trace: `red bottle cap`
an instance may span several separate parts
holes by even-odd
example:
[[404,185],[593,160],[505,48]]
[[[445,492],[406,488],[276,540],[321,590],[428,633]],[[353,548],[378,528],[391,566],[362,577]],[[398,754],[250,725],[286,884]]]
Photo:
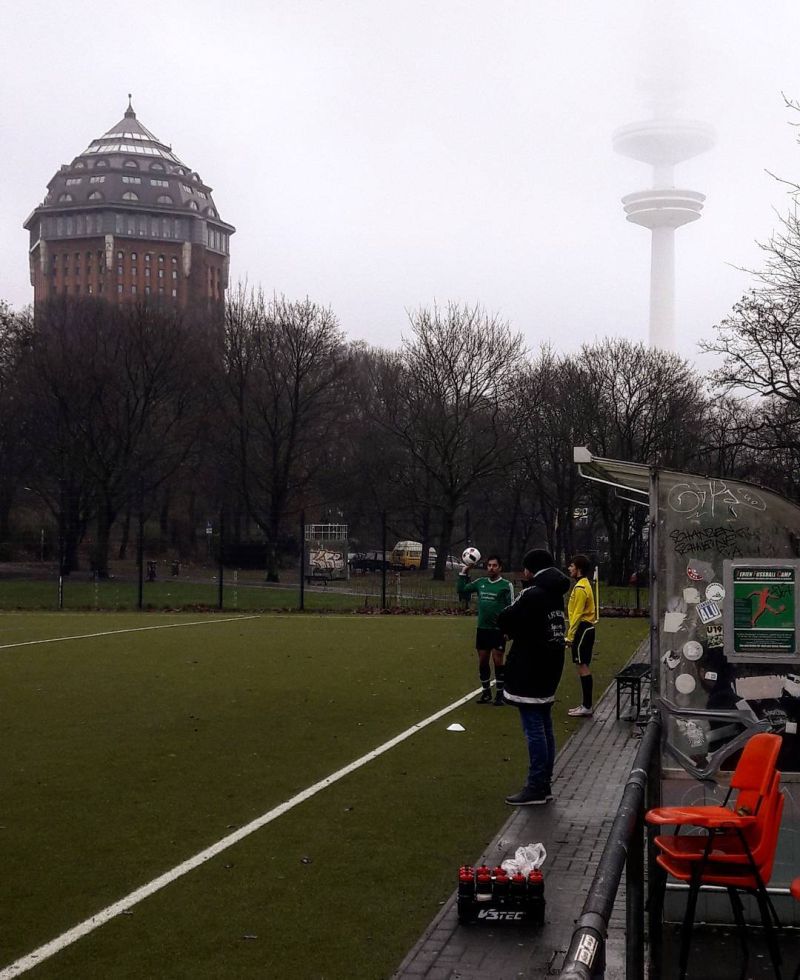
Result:
[[543,876],[540,870],[534,868],[529,874],[529,880],[534,881],[539,881],[543,880]]
[[515,873],[511,878],[512,881],[517,882],[524,882],[525,880],[524,876],[520,873]]

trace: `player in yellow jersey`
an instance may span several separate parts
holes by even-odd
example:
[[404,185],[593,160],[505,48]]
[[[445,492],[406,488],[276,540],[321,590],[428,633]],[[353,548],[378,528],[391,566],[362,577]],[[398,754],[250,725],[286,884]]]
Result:
[[588,575],[591,564],[587,556],[579,554],[574,556],[568,568],[569,576],[576,581],[568,601],[568,627],[566,639],[567,647],[571,649],[573,662],[576,666],[582,690],[582,704],[569,710],[568,715],[575,717],[591,717],[593,713],[593,680],[590,669],[595,635],[596,609],[592,587]]

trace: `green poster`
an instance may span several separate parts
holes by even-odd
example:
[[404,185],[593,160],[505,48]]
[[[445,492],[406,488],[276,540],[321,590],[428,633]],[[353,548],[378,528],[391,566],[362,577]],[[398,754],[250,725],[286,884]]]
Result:
[[733,568],[733,645],[735,654],[763,653],[792,654],[796,648],[795,625],[795,600],[796,576],[794,567],[757,565],[740,565]]

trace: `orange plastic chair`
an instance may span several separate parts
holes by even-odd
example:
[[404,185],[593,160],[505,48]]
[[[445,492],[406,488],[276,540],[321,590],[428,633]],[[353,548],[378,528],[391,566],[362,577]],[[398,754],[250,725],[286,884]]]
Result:
[[757,865],[762,863],[771,844],[769,833],[775,808],[782,805],[782,798],[779,791],[781,773],[777,770],[773,772],[772,783],[764,800],[760,803],[757,813],[743,821],[741,815],[731,814],[709,816],[703,821],[701,834],[689,834],[659,835],[654,838],[654,845],[672,861],[720,863],[730,865]]
[[[774,967],[779,977],[780,956],[773,926],[779,924],[765,885],[771,876],[784,800],[779,790],[780,775],[775,768],[782,742],[780,736],[759,732],[746,743],[722,805],[662,807],[649,810],[645,818],[651,826],[691,827],[703,832],[696,834],[657,835],[653,841],[659,852],[655,860],[665,874],[653,893],[654,908],[659,917],[663,901],[667,875],[689,883],[689,894],[681,932],[680,976],[685,978],[698,895],[701,887],[713,885],[725,887],[729,895],[745,958],[748,954],[742,904],[738,891],[753,893],[758,903]],[[734,802],[730,803],[734,790],[737,794]]]
[[781,928],[766,889],[772,873],[784,801],[783,796],[776,788],[773,799],[766,802],[764,808],[769,814],[760,848],[761,862],[748,860],[747,864],[674,859],[663,852],[656,857],[657,864],[669,875],[678,880],[689,883],[689,894],[681,932],[680,977],[686,976],[696,904],[700,889],[707,886],[720,886],[727,889],[746,962],[748,951],[746,938],[747,933],[739,891],[753,895],[757,901],[772,962],[776,977],[780,980],[780,952],[775,928]]
[[[756,733],[746,743],[731,779],[729,788],[722,805],[675,806],[654,808],[647,812],[645,820],[652,825],[668,825],[675,826],[686,825],[703,826],[705,821],[714,817],[730,819],[734,815],[738,818],[742,827],[755,815],[769,790],[782,742],[781,736],[769,733]],[[731,803],[731,796],[735,790],[737,794],[735,802]]]

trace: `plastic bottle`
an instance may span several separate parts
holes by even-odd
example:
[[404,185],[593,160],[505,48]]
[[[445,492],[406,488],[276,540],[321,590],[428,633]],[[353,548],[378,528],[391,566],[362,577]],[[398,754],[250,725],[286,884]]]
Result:
[[520,906],[524,905],[526,894],[526,878],[520,873],[516,873],[510,877],[510,887],[509,892],[511,901]]
[[529,873],[528,880],[527,896],[529,909],[532,920],[541,926],[544,922],[545,913],[544,882],[542,872],[538,869],[534,869]]
[[510,881],[506,872],[501,868],[497,868],[494,880],[494,898],[497,903],[505,903],[509,897],[510,885]]
[[492,896],[492,879],[489,869],[484,866],[478,869],[476,877],[476,886],[475,899],[479,902],[491,902]]
[[473,868],[469,866],[463,866],[459,872],[458,895],[459,900],[473,900],[475,893],[475,878]]

